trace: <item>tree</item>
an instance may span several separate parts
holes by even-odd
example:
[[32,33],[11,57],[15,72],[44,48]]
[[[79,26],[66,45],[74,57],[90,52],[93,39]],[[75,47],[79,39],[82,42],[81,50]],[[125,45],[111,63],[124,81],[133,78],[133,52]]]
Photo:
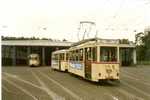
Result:
[[61,41],[65,42],[68,40],[64,39]]
[[135,40],[136,44],[137,56],[137,60],[140,61],[150,61],[150,32],[145,33],[141,32],[137,34],[136,33],[135,39],[136,37],[136,42]]
[[145,59],[148,61],[150,61],[150,32],[149,32],[144,36],[143,40],[144,42],[143,46],[144,44],[145,50]]

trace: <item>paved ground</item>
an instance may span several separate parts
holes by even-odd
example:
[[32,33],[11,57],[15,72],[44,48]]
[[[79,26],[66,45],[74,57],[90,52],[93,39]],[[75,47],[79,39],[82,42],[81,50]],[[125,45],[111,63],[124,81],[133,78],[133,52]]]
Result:
[[121,70],[121,76],[120,83],[108,82],[100,84],[101,83],[95,83],[87,81],[75,76],[65,73],[51,70],[50,67],[40,67],[36,68],[24,67],[2,67],[2,100],[150,100],[150,66],[138,66],[136,67],[122,67]]

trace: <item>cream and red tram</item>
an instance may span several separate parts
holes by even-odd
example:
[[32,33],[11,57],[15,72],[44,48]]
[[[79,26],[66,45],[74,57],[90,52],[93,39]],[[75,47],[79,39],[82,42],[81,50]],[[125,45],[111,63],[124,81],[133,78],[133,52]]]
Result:
[[68,50],[64,49],[65,50],[58,50],[53,52],[52,55],[52,69],[60,70],[61,71],[67,71],[68,67]]
[[32,67],[40,66],[40,59],[39,54],[30,54],[28,57],[28,65]]
[[93,81],[106,80],[119,80],[119,65],[120,67],[119,60],[119,48],[117,43],[114,43],[118,41],[114,41],[111,43],[105,43],[105,41],[101,39],[97,39],[95,38],[93,39],[89,39],[81,41],[72,45],[70,49],[69,47],[69,57],[68,72],[69,72],[82,77],[89,80]]

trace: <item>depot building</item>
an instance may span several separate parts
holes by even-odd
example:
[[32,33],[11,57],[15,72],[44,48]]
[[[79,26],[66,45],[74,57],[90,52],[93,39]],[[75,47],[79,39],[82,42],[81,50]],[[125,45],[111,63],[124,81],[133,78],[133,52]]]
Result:
[[2,40],[2,66],[24,66],[28,65],[28,57],[29,55],[34,53],[39,54],[40,58],[41,65],[43,66],[47,66],[51,65],[51,53],[56,50],[65,49],[69,48],[70,47],[72,43],[70,42],[63,41],[65,42],[59,41],[42,40]]
[[[28,64],[28,57],[29,55],[34,53],[39,54],[40,58],[41,65],[44,66],[50,66],[51,64],[51,56],[52,52],[58,50],[62,49],[66,49],[70,48],[73,43],[71,42],[63,41],[59,41],[41,40],[2,40],[2,66],[27,66]],[[136,64],[136,52],[135,47],[136,47],[134,43],[130,41],[121,41],[117,39],[116,40],[112,39],[101,39],[101,40],[104,44],[108,44],[111,45],[115,43],[116,44],[119,46],[119,55],[120,55],[119,59],[120,63],[122,66],[126,66],[134,64]]]

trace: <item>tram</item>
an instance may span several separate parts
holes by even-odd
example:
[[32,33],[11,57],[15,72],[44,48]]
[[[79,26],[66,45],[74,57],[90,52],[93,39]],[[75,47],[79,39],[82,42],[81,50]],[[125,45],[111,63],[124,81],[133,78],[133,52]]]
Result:
[[94,38],[90,39],[83,40],[72,45],[69,49],[69,53],[68,68],[68,72],[79,76],[89,80],[97,82],[103,80],[119,80],[119,72],[120,74],[119,67],[120,66],[119,59],[119,49],[118,45],[115,40],[110,41],[105,39],[105,40]]
[[[86,39],[73,44],[71,46],[69,49],[61,50],[54,51],[52,54],[52,68],[55,69],[62,71],[66,71],[67,70],[68,72],[84,78],[85,79],[97,82],[100,81],[106,80],[117,81],[120,79],[120,67],[123,61],[124,61],[124,57],[122,52],[127,49],[130,49],[131,60],[134,64],[136,61],[135,47],[134,43],[123,43],[119,42],[119,39],[106,39],[92,38],[90,39]],[[128,51],[124,54],[129,55]]]
[[34,67],[40,66],[40,58],[38,54],[30,54],[28,57],[28,62],[29,66]]
[[68,50],[66,49],[62,49],[64,50],[59,50],[52,52],[52,69],[55,69],[61,71],[67,71],[68,69]]

